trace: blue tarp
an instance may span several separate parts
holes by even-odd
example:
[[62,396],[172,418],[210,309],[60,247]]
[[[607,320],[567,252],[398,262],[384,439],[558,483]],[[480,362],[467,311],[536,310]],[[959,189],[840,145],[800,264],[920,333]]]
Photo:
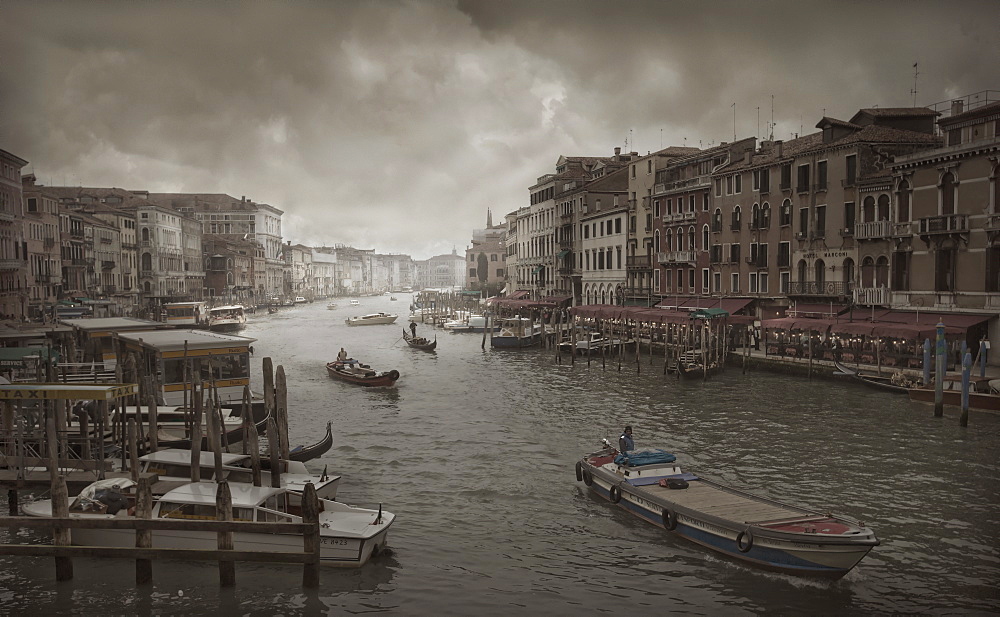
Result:
[[646,449],[642,450],[630,451],[624,454],[620,454],[615,458],[614,463],[621,465],[627,465],[631,467],[635,467],[656,464],[672,463],[676,460],[676,456],[665,451],[656,449]]

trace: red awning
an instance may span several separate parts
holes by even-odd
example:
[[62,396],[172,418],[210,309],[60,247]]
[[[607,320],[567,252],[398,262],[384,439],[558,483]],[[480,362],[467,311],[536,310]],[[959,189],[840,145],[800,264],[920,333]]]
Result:
[[[719,309],[720,308],[726,311],[731,315],[747,307],[753,300],[746,298],[723,298],[720,303]],[[715,307],[703,307],[706,308],[717,308]]]
[[518,290],[506,298],[506,299],[510,300],[523,299],[530,297],[530,290]]
[[848,309],[848,305],[839,303],[800,303],[794,304],[785,311],[790,316],[797,316],[801,317],[810,316],[836,316]]

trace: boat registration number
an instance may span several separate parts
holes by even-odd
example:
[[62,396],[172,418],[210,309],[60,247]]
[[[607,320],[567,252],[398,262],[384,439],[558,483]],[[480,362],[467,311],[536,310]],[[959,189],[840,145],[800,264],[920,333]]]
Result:
[[321,545],[343,546],[347,546],[349,544],[348,540],[344,539],[330,538],[321,538]]

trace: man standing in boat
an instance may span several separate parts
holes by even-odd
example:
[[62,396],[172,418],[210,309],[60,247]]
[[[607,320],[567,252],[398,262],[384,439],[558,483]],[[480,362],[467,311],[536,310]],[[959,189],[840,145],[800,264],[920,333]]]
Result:
[[348,358],[347,354],[344,348],[341,348],[340,352],[338,353],[337,360],[342,362],[347,360]]
[[624,430],[619,439],[619,451],[623,453],[634,450],[635,448],[634,440],[632,436],[632,426],[625,426]]
[[412,321],[410,323],[410,327],[411,333],[414,338],[416,337],[416,332],[417,326],[416,322]]

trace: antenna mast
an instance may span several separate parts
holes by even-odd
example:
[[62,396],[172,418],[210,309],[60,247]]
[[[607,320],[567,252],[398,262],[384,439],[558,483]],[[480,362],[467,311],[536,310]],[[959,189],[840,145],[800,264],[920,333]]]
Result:
[[918,91],[917,88],[917,81],[919,73],[918,68],[918,62],[913,63],[914,73],[914,83],[913,87],[910,92],[913,96],[913,107],[916,107],[916,95]]

